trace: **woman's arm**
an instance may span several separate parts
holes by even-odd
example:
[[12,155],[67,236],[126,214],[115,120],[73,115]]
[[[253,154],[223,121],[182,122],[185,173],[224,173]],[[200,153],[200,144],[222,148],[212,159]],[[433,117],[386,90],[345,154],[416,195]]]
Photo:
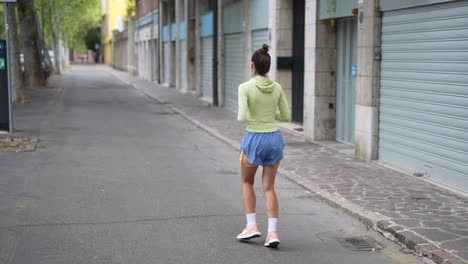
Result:
[[276,114],[275,119],[279,121],[290,122],[291,120],[291,116],[286,98],[282,89],[283,88],[280,88],[281,94],[280,92],[279,104],[278,102],[279,113]]
[[241,84],[238,89],[238,121],[244,123],[247,121],[247,114],[248,110],[247,101],[247,94],[245,89]]

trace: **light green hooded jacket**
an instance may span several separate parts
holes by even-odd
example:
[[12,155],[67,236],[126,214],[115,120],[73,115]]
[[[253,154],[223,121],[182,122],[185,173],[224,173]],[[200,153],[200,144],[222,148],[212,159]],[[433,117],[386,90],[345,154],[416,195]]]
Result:
[[267,77],[257,75],[250,80],[240,85],[238,91],[238,122],[247,123],[247,131],[252,132],[259,132],[264,133],[277,131],[276,121],[284,121],[288,122],[291,120],[291,116],[285,96],[281,86]]

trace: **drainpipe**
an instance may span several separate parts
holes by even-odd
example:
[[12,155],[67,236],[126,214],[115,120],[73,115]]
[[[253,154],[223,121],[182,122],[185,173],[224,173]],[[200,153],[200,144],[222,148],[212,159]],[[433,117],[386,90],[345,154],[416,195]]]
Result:
[[[153,33],[154,19],[153,15],[154,5],[154,0],[150,0],[151,2],[151,9],[150,11],[151,21],[150,38],[150,42],[151,43],[153,43]],[[150,69],[151,75],[150,79],[152,83],[154,80],[154,64],[153,66],[154,60],[153,61],[154,55],[154,51],[152,51],[149,53],[153,55],[151,56],[150,61]],[[151,50],[152,45],[150,44],[150,48]]]
[[212,0],[213,23],[213,103],[214,107],[219,105],[218,94],[218,37],[217,39],[218,33],[217,35],[218,29],[218,0]]
[[162,7],[163,5],[162,0],[161,0],[157,2],[159,3],[158,11],[158,24],[159,22],[158,29],[158,43],[159,43],[158,47],[159,57],[158,61],[159,65],[158,64],[159,74],[159,84],[162,84],[164,80],[163,79],[163,69],[164,71],[163,63],[164,59],[163,58],[163,42],[162,38],[163,20],[163,11]]

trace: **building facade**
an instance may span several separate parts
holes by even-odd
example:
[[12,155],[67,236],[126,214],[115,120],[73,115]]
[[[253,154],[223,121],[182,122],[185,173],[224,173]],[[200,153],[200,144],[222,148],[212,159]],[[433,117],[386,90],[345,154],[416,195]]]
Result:
[[265,43],[269,44],[272,63],[269,77],[281,83],[288,98],[295,124],[302,127],[304,137],[310,141],[336,141],[353,147],[356,158],[378,161],[415,175],[424,177],[463,191],[468,191],[468,42],[468,16],[468,0],[224,0],[160,0],[157,4],[158,10],[140,17],[135,25],[145,29],[145,23],[151,23],[154,33],[141,44],[139,33],[135,33],[135,42],[139,47],[135,52],[138,62],[138,74],[145,78],[196,96],[214,105],[237,112],[237,86],[251,77],[249,65],[251,53]]
[[[305,86],[306,119],[304,123],[305,135],[312,140],[334,139],[354,146],[356,156],[363,159],[379,161],[417,176],[424,177],[463,191],[468,191],[468,74],[468,43],[467,39],[468,11],[468,1],[421,0],[409,1],[379,0],[333,1],[321,0],[319,4],[308,0],[310,10],[318,4],[318,12],[309,12],[310,18],[306,18],[306,34],[310,34],[315,29],[315,36],[306,37],[306,57],[316,57],[310,64],[306,64],[307,78],[315,78],[315,86]],[[324,88],[322,83],[332,83]]]
[[136,3],[136,11],[134,27],[134,43],[133,62],[132,67],[135,67],[132,71],[142,78],[151,81],[160,82],[161,78],[159,74],[160,63],[159,44],[160,37],[159,8],[159,0],[138,0]]
[[110,65],[112,64],[112,35],[114,30],[123,31],[124,29],[124,17],[126,12],[127,4],[127,0],[101,0],[102,19],[101,32],[101,37],[103,60],[104,63]]

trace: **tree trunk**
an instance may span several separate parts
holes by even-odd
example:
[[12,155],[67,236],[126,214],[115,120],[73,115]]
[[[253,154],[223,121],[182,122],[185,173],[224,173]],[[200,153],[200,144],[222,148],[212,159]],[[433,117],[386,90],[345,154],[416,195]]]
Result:
[[12,88],[12,98],[13,102],[20,103],[25,102],[25,96],[23,90],[24,85],[23,74],[21,67],[20,56],[19,43],[17,27],[17,19],[15,7],[15,4],[10,3],[8,6],[8,11],[9,15],[8,19],[9,29],[9,40],[10,44],[9,47],[11,56],[10,57],[11,62],[8,64],[12,66],[11,67],[12,81],[11,80]]
[[50,27],[52,39],[52,44],[54,52],[54,58],[55,64],[54,69],[56,74],[61,74],[60,53],[60,49],[57,38],[56,32],[54,27],[55,19],[55,11],[56,13],[54,2],[53,0],[49,0],[50,23]]
[[34,15],[34,19],[37,26],[37,34],[39,41],[40,55],[41,53],[41,59],[44,63],[45,69],[43,70],[46,70],[48,75],[53,69],[53,67],[45,42],[42,29],[39,22],[39,18],[37,13],[35,10]]
[[35,9],[33,0],[18,0],[18,14],[20,18],[21,37],[23,46],[24,61],[26,76],[25,83],[28,87],[35,88],[41,88],[46,86],[46,80],[42,68],[40,52],[40,45],[37,33],[38,32],[37,27],[40,26],[35,23]]

